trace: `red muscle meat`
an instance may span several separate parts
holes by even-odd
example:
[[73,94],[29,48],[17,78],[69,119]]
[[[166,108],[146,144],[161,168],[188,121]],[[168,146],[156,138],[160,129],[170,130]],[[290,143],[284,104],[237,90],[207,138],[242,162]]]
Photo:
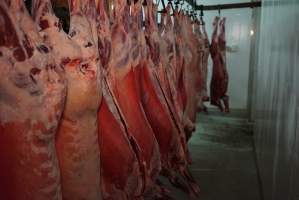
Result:
[[0,198],[4,200],[62,200],[59,169],[55,149],[55,137],[59,121],[63,110],[66,91],[66,83],[63,71],[54,61],[52,52],[49,46],[44,43],[32,19],[27,12],[22,0],[13,0],[9,1],[0,1],[0,67],[1,71],[0,90],[0,135],[1,139],[0,146]]
[[[183,141],[180,136],[178,127],[177,127],[170,111],[167,100],[160,85],[158,76],[155,72],[155,67],[153,62],[150,57],[146,56],[147,52],[147,45],[145,39],[145,35],[142,27],[141,2],[139,2],[134,5],[132,13],[134,18],[132,26],[132,39],[136,35],[138,39],[136,42],[140,50],[139,57],[131,56],[139,64],[133,69],[139,72],[138,77],[137,84],[141,86],[142,100],[142,104],[148,119],[154,131],[160,149],[163,172],[169,174],[170,178],[174,179],[175,170],[179,171],[185,169],[186,163],[186,158]],[[148,1],[146,9],[151,6],[151,2]],[[136,50],[136,46],[132,50]],[[145,12],[148,14],[148,10]]]
[[[180,18],[181,14],[179,12],[177,8],[174,12],[174,30],[175,38],[176,66],[175,65],[176,71],[176,77],[175,84],[177,91],[179,104],[182,109],[182,114],[184,109],[185,111],[186,105],[186,87],[184,79],[184,69],[183,71],[184,63],[183,46],[184,44],[180,22]],[[192,129],[193,124],[190,128]],[[181,118],[183,117],[182,115]]]
[[124,116],[127,126],[129,137],[134,139],[136,145],[135,148],[138,149],[139,154],[137,155],[144,170],[145,181],[145,192],[151,189],[154,185],[155,180],[159,173],[161,165],[158,144],[153,131],[147,119],[142,106],[139,88],[136,83],[136,79],[130,50],[131,44],[131,38],[129,34],[130,24],[129,7],[126,0],[118,0],[115,2],[114,19],[111,31],[112,41],[111,45],[112,47],[110,63],[107,69],[107,80],[108,86],[112,93],[112,95]]
[[202,34],[202,38],[204,41],[202,64],[203,84],[203,89],[202,93],[203,97],[203,101],[209,101],[209,98],[207,89],[207,85],[208,67],[208,60],[210,53],[210,45],[208,36],[206,30],[205,26],[205,22],[201,19],[201,24]]
[[201,98],[199,103],[198,101],[198,109],[196,109],[200,112],[202,111],[207,112],[207,108],[204,104],[204,102],[206,102],[210,100],[209,95],[208,97],[207,85],[208,65],[208,60],[210,53],[210,46],[209,41],[205,27],[205,23],[202,18],[199,20],[197,20],[195,25],[196,27],[196,32],[198,33],[198,37],[202,40],[201,55],[202,59],[201,60],[202,83],[202,87],[200,92]]
[[197,54],[196,42],[196,38],[193,32],[193,28],[189,17],[185,15],[180,13],[177,21],[181,28],[181,34],[183,39],[183,43],[181,51],[182,51],[184,60],[182,70],[184,70],[184,75],[183,79],[185,87],[186,99],[183,119],[186,135],[187,140],[189,140],[195,128],[196,114],[198,98],[198,87],[201,74],[200,73],[200,69],[198,66],[198,59],[200,58]]
[[[154,131],[156,137],[159,144],[161,156],[162,166],[166,169],[172,169],[176,164],[172,161],[176,160],[179,164],[179,162],[184,162],[184,151],[181,143],[179,134],[177,128],[174,123],[170,112],[168,106],[167,101],[160,86],[158,78],[155,72],[155,67],[153,62],[149,56],[147,56],[147,45],[145,39],[145,35],[142,26],[141,3],[139,2],[135,4],[133,11],[133,18],[133,39],[135,34],[138,39],[136,42],[140,49],[140,50],[136,57],[132,55],[133,59],[139,64],[133,69],[139,72],[138,75],[137,84],[141,86],[142,102],[143,107],[145,111],[147,117]],[[147,7],[150,3],[149,1]]]
[[[161,31],[161,41],[162,39],[161,46],[161,51],[162,57],[161,55],[162,64],[165,68],[166,82],[167,87],[166,88],[168,91],[169,97],[177,115],[179,121],[183,123],[183,116],[184,108],[180,102],[180,98],[177,85],[179,78],[177,67],[180,63],[177,59],[176,48],[176,42],[175,38],[174,25],[172,22],[170,11],[171,7],[169,3],[165,11],[164,15],[165,15],[162,27],[165,27]],[[185,123],[186,126],[184,128],[187,130],[194,129],[193,125],[189,126],[191,124]]]
[[144,170],[140,167],[143,163],[139,163],[137,156],[139,153],[139,149],[134,149],[136,146],[134,139],[128,132],[126,124],[118,106],[108,87],[105,74],[111,57],[111,30],[110,23],[105,8],[104,0],[100,0],[98,3],[98,34],[99,38],[98,45],[100,57],[102,63],[104,75],[103,92],[103,99],[98,113],[99,127],[99,140],[101,155],[101,186],[103,199],[134,199],[139,197],[142,195],[144,183]]
[[141,163],[138,162],[136,155],[139,151],[138,149],[134,149],[135,142],[133,138],[129,139],[124,124],[123,119],[121,116],[106,84],[103,84],[103,99],[98,113],[99,123],[99,139],[101,154],[101,186],[103,199],[134,199],[139,197],[142,195],[144,182],[143,183],[144,172],[140,167]]
[[197,50],[198,62],[200,75],[198,76],[199,80],[197,80],[197,87],[198,91],[197,96],[198,94],[197,110],[200,111],[207,111],[207,109],[204,104],[204,102],[209,100],[209,98],[207,95],[206,81],[207,77],[207,55],[210,55],[205,52],[209,52],[209,45],[207,45],[208,50],[207,48],[206,50],[206,42],[204,34],[202,32],[200,27],[201,25],[199,20],[195,20],[193,23],[194,33],[196,37],[196,46]]
[[56,146],[61,174],[63,199],[86,199],[95,200],[101,198],[100,189],[100,158],[98,140],[98,134],[97,111],[102,98],[101,89],[101,75],[97,44],[97,35],[95,21],[93,14],[95,7],[91,1],[79,1],[74,0],[70,1],[71,19],[71,23],[69,36],[65,34],[59,26],[58,20],[52,12],[50,1],[36,0],[33,4],[33,12],[37,22],[41,28],[47,42],[53,49],[57,63],[64,67],[68,81],[66,105],[56,139]]
[[[184,114],[187,104],[187,88],[188,84],[186,80],[186,62],[188,59],[188,51],[185,50],[186,44],[184,37],[183,24],[184,22],[183,17],[183,13],[177,9],[174,12],[174,18],[173,31],[175,39],[174,40],[176,61],[174,66],[176,73],[176,79],[173,81],[175,85],[177,97],[178,105],[181,106],[176,108],[182,108],[182,111],[177,111],[180,118],[180,122],[184,130],[182,131],[185,136],[187,154],[189,163],[191,163],[191,158],[187,146],[187,140],[191,137],[191,133],[195,130],[195,125],[186,114]],[[170,14],[168,11],[168,18],[170,18]]]
[[[181,12],[173,11],[170,4],[163,10],[160,29],[157,23],[158,6],[151,0],[113,0],[113,9],[107,0],[68,0],[52,0],[60,5],[69,6],[70,14],[70,22],[69,33],[65,33],[59,20],[54,14],[51,0],[32,0],[32,18],[28,15],[22,0],[2,0],[0,4],[0,64],[2,77],[0,81],[0,178],[0,199],[11,200],[124,200],[169,199],[168,193],[158,178],[161,175],[167,177],[170,183],[186,192],[192,197],[199,195],[199,188],[189,170],[191,160],[187,143],[195,129],[197,103],[207,98],[205,84],[206,69],[204,72],[206,42],[198,24],[194,24],[189,17]],[[222,31],[218,39],[221,58],[226,57],[223,50],[224,36],[224,21],[221,21]]]
[[[210,50],[211,55],[213,62],[213,66],[212,79],[210,85],[210,94],[211,98],[210,100],[211,104],[217,106],[221,111],[225,112],[229,112],[229,98],[227,94],[228,84],[228,75],[226,67],[226,52],[225,29],[225,17],[221,20],[216,16],[213,23],[214,31],[213,29],[212,40]],[[220,32],[218,36],[218,24],[219,22]]]
[[[142,82],[144,89],[144,99],[143,104],[149,120],[155,132],[156,137],[159,143],[162,160],[163,171],[169,179],[171,183],[184,189],[192,195],[198,192],[198,188],[187,168],[188,152],[185,136],[179,116],[175,107],[174,102],[177,99],[170,97],[173,93],[175,77],[175,64],[174,39],[170,37],[162,38],[158,32],[157,22],[155,20],[157,6],[153,5],[152,1],[147,1],[147,4],[145,8],[146,24],[146,39],[149,50],[149,57],[146,61],[146,65],[145,69],[149,71],[143,75]],[[162,17],[162,21],[168,19],[167,29],[171,29],[171,25],[169,22],[170,16],[168,12],[168,16]],[[167,62],[166,60],[171,61],[172,65],[171,64],[165,67]],[[176,174],[177,171],[181,176],[182,180]],[[162,27],[160,34],[161,33],[165,33]],[[163,41],[167,38],[168,42]]]

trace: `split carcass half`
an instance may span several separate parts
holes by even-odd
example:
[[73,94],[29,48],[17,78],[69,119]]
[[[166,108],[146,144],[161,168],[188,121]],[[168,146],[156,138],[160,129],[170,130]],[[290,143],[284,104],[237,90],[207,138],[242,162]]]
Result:
[[206,31],[205,24],[205,23],[202,18],[200,24],[201,27],[202,37],[202,38],[204,41],[203,55],[203,59],[202,63],[203,63],[202,67],[203,79],[203,95],[202,99],[205,103],[205,101],[209,101],[208,91],[207,90],[207,85],[208,67],[208,60],[210,53],[210,44],[208,36]]
[[[169,97],[172,93],[171,87],[173,83],[174,74],[170,65],[168,70],[165,69],[165,62],[162,61],[162,55],[165,58],[171,58],[171,55],[168,55],[166,49],[172,49],[170,48],[165,48],[159,43],[163,43],[163,38],[160,37],[158,30],[157,23],[155,19],[156,7],[151,1],[147,1],[147,6],[145,7],[146,25],[146,40],[149,51],[149,57],[146,62],[147,64],[145,68],[149,70],[150,73],[143,75],[143,85],[146,86],[143,92],[144,94],[144,106],[149,120],[154,128],[156,136],[160,146],[160,150],[162,158],[162,164],[165,174],[173,184],[183,189],[192,195],[199,192],[198,187],[188,170],[188,153],[185,135],[174,104],[172,97]],[[182,179],[177,176],[176,171],[180,174]],[[169,45],[172,45],[170,41]],[[172,50],[170,53],[174,53]],[[153,109],[154,106],[156,110]]]
[[139,87],[136,83],[136,79],[130,50],[131,44],[131,38],[129,34],[130,24],[130,16],[129,7],[126,0],[117,0],[115,4],[113,24],[111,30],[111,58],[107,70],[106,78],[109,89],[125,120],[127,130],[136,150],[139,161],[144,172],[143,174],[145,179],[144,186],[145,193],[155,186],[155,181],[160,171],[161,166],[159,149],[158,144],[153,131],[147,119],[142,106]]
[[196,81],[196,85],[198,90],[197,94],[198,96],[197,109],[200,108],[199,111],[206,109],[203,103],[204,102],[204,98],[206,98],[205,87],[204,89],[205,82],[204,84],[205,77],[204,68],[203,70],[204,62],[204,42],[203,35],[200,29],[200,23],[198,20],[194,20],[196,21],[193,21],[193,26],[196,44],[197,55],[196,53],[198,66],[199,68],[200,76],[198,76],[199,80]]
[[[200,58],[197,53],[196,42],[196,38],[194,34],[190,17],[181,13],[179,19],[182,32],[181,32],[184,42],[182,52],[183,50],[184,64],[183,68],[184,72],[184,79],[186,91],[186,106],[184,112],[184,117],[185,123],[189,124],[193,124],[195,129],[196,114],[197,110],[198,94],[197,96],[198,91],[198,87],[200,84],[201,71],[198,65]],[[186,136],[188,142],[194,130],[190,129],[186,129]]]
[[200,20],[196,20],[195,29],[197,36],[198,37],[200,38],[202,42],[201,55],[202,61],[201,59],[202,84],[202,88],[200,93],[201,97],[201,101],[199,103],[198,101],[198,106],[197,110],[200,112],[202,111],[207,112],[207,108],[204,104],[204,102],[206,102],[210,100],[209,96],[208,95],[207,85],[208,65],[208,60],[210,53],[210,46],[209,41],[205,27],[205,23],[201,17]]
[[[181,13],[180,13],[177,8],[174,12],[173,16],[174,22],[173,30],[175,35],[175,45],[176,67],[175,65],[176,71],[176,77],[175,84],[177,91],[179,104],[182,110],[182,114],[186,107],[186,87],[184,79],[184,69],[183,71],[184,63],[184,56],[183,47],[184,43],[183,39],[180,19]],[[183,123],[183,116],[181,116],[181,120]],[[190,130],[191,128],[192,130],[193,126],[191,123]],[[189,129],[188,126],[187,129]]]
[[41,33],[54,52],[56,63],[60,64],[65,70],[68,83],[66,105],[63,116],[56,139],[56,146],[61,174],[63,199],[86,199],[95,200],[101,198],[100,187],[100,158],[98,140],[98,132],[97,111],[102,98],[101,87],[101,75],[97,44],[97,38],[94,12],[91,8],[96,9],[91,1],[85,1],[74,0],[70,1],[71,21],[70,31],[69,35],[65,34],[59,26],[58,20],[52,10],[50,0],[37,0],[33,2],[33,14],[37,23],[41,29]]
[[99,131],[99,142],[101,154],[101,187],[103,199],[137,199],[141,197],[144,189],[144,177],[145,169],[142,168],[142,161],[137,157],[140,153],[134,137],[128,133],[127,125],[119,107],[108,86],[106,74],[111,56],[111,30],[110,21],[105,10],[105,0],[100,0],[98,3],[98,34],[99,38],[98,43],[99,52],[104,74],[102,87],[103,91],[103,99],[98,113]]
[[101,153],[101,187],[103,199],[137,199],[142,196],[144,189],[144,169],[140,167],[143,163],[139,163],[137,156],[140,151],[136,146],[136,142],[133,137],[128,136],[124,121],[116,104],[115,103],[106,83],[105,81],[103,84],[103,99],[98,113],[99,123],[99,142]]
[[[216,106],[223,112],[229,112],[229,98],[227,94],[228,84],[228,80],[229,78],[226,66],[226,51],[225,28],[225,17],[221,21],[218,16],[214,18],[213,25],[212,41],[211,44],[210,51],[213,62],[213,68],[212,77],[210,85],[210,94],[211,98],[210,100],[211,104]],[[220,27],[220,32],[218,36],[218,26]]]
[[133,63],[136,63],[134,70],[136,77],[136,82],[140,87],[142,103],[144,109],[148,120],[152,127],[159,145],[163,169],[170,169],[175,165],[174,161],[180,162],[184,162],[184,156],[185,156],[178,129],[173,121],[171,113],[168,107],[168,103],[160,86],[161,85],[155,70],[156,67],[148,53],[148,48],[146,43],[145,34],[142,28],[143,24],[142,11],[142,7],[141,2],[137,2],[133,7],[132,12],[133,16],[131,33],[132,35],[132,57]]
[[[182,121],[187,140],[191,137],[192,132],[195,131],[195,125],[194,120],[192,120],[186,111],[191,109],[190,106],[190,101],[195,100],[193,96],[190,100],[190,92],[192,88],[195,90],[193,84],[190,84],[190,73],[187,74],[188,70],[186,69],[190,69],[190,63],[193,58],[193,63],[195,63],[195,58],[194,60],[196,54],[194,45],[192,50],[189,44],[190,36],[186,35],[186,20],[184,14],[180,11],[174,10],[174,25],[173,30],[175,34],[175,41],[176,61],[177,65],[176,66],[177,76],[176,85],[178,97],[179,102],[181,102],[182,108]],[[193,95],[196,96],[196,94]]]
[[64,106],[66,91],[66,83],[64,74],[60,66],[55,64],[51,48],[45,44],[39,34],[34,22],[27,12],[22,0],[0,1],[0,66],[1,70],[0,91],[0,135],[1,139],[0,146],[0,193],[1,199],[10,200],[58,200],[62,199],[59,169],[55,148],[55,136]]
[[185,124],[184,129],[194,129],[193,125],[189,126],[191,124],[184,123],[183,116],[184,109],[180,101],[181,101],[179,94],[178,80],[181,73],[177,69],[179,64],[181,64],[176,52],[177,51],[176,44],[176,39],[174,29],[174,25],[172,21],[170,11],[171,7],[169,3],[165,11],[162,15],[164,20],[161,22],[162,26],[160,36],[161,34],[161,41],[160,45],[161,49],[161,56],[162,66],[164,67],[165,75],[165,84],[167,85],[164,90],[168,90],[169,99],[170,99],[173,106],[178,119],[180,123]]
[[142,104],[150,124],[153,129],[158,142],[161,155],[162,169],[162,174],[166,174],[173,182],[177,181],[175,175],[175,171],[182,171],[185,169],[186,163],[184,147],[179,132],[178,128],[174,122],[165,96],[160,86],[159,79],[155,71],[156,67],[148,54],[148,48],[147,46],[144,32],[142,28],[143,24],[142,13],[142,7],[141,2],[136,2],[132,9],[132,28],[131,32],[132,36],[132,55],[133,63],[136,63],[134,70],[137,84],[141,86],[140,90],[142,98]]

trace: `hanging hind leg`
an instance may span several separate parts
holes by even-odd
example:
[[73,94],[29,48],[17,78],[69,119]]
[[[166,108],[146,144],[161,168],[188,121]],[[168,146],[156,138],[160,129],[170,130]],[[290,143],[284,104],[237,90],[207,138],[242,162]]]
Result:
[[230,112],[229,105],[229,96],[228,95],[224,95],[222,98],[222,99],[224,106],[224,111],[225,113],[229,113]]
[[212,99],[211,104],[216,106],[221,110],[219,111],[224,112],[224,108],[223,107],[220,99],[216,100],[217,101],[213,100]]

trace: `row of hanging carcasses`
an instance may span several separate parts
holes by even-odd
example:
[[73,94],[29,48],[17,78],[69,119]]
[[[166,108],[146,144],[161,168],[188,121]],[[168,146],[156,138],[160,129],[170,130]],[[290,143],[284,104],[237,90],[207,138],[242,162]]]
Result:
[[[159,184],[158,175],[165,175],[171,183],[189,193],[191,198],[199,193],[199,189],[188,168],[191,162],[187,142],[195,128],[197,104],[208,98],[206,94],[206,74],[208,51],[208,41],[205,31],[201,35],[199,21],[193,23],[189,17],[181,12],[174,11],[174,24],[171,18],[169,5],[162,16],[162,21],[159,27],[156,20],[157,8],[151,0],[147,0],[145,5],[138,1],[130,5],[124,0],[115,1],[114,9],[108,14],[105,9],[105,0],[70,0],[70,29],[68,34],[64,32],[58,19],[54,14],[50,0],[33,0],[31,14],[29,15],[22,0],[5,0],[0,2],[0,65],[1,69],[0,94],[0,128],[1,134],[0,157],[0,197],[7,200],[80,199],[127,199],[160,198],[168,195],[164,187]],[[143,20],[142,7],[145,17]]]

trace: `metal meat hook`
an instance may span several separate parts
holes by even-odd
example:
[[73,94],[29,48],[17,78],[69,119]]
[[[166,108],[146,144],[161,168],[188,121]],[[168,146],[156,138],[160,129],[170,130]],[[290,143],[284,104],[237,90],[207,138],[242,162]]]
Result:
[[203,19],[204,14],[203,9],[204,6],[202,5],[200,5],[200,25],[205,25],[205,23]]

